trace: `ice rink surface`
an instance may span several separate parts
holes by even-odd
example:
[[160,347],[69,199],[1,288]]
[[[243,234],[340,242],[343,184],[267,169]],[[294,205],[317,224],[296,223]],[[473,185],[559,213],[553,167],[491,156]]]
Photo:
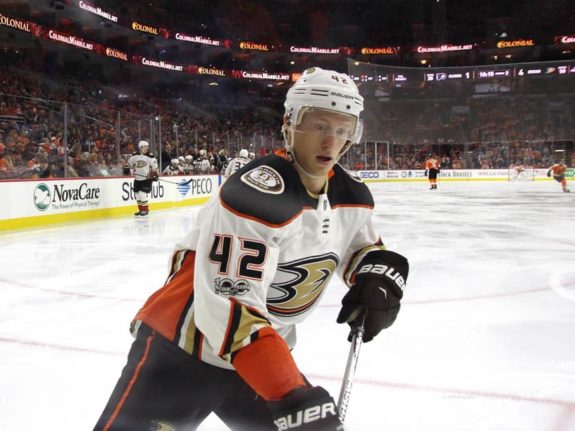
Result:
[[[412,268],[399,317],[394,325],[362,348],[346,422],[347,431],[575,431],[575,193],[562,193],[557,183],[440,183],[437,191],[429,191],[427,184],[381,183],[370,185],[376,201],[375,222],[388,248],[408,256]],[[121,218],[0,235],[0,428],[7,430],[43,430],[74,431],[91,430],[105,404],[125,362],[132,339],[128,333],[129,322],[148,296],[163,284],[170,252],[177,239],[189,230],[193,208],[154,212],[146,219]],[[298,365],[314,384],[325,386],[337,399],[349,348],[346,328],[335,323],[345,286],[337,279],[328,289],[317,311],[299,329],[299,343],[294,352]],[[223,430],[228,429],[212,415],[199,430]]]

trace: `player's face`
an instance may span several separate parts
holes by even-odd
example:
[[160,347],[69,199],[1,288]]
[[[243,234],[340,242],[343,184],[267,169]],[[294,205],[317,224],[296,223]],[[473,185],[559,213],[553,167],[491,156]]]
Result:
[[314,175],[326,175],[335,164],[341,152],[347,141],[353,138],[356,122],[355,116],[319,109],[314,109],[305,113],[299,124],[294,127],[294,149],[298,163],[308,172]]

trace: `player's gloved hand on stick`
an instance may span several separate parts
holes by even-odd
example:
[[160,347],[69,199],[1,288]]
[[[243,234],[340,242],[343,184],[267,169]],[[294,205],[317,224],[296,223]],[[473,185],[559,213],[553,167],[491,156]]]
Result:
[[[361,321],[361,315],[365,313],[364,333],[363,342],[369,342],[382,330],[392,325],[396,318],[400,308],[400,302],[403,295],[403,291],[409,270],[409,265],[407,259],[399,254],[386,250],[377,254],[377,259],[363,259],[367,262],[361,263],[356,273],[355,283],[349,290],[342,300],[342,307],[337,318],[337,323],[348,323],[353,328],[358,326]],[[351,342],[351,333],[349,338]]]
[[159,177],[159,173],[156,171],[151,171],[149,175],[149,179],[151,179],[153,181],[158,181]]
[[292,391],[279,401],[270,401],[268,404],[273,413],[273,419],[278,431],[290,430],[303,431],[343,431],[343,426],[338,417],[338,412],[334,400],[324,388],[319,387],[312,387],[298,388]]

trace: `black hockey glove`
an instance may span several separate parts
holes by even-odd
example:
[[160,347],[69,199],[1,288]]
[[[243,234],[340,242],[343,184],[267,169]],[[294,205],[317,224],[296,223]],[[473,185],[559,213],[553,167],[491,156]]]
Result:
[[438,174],[442,171],[441,170],[440,168],[437,168],[437,172]]
[[[337,318],[338,323],[348,323],[353,328],[357,326],[361,320],[361,315],[365,313],[364,333],[363,342],[369,342],[383,329],[387,328],[394,323],[400,308],[400,301],[403,295],[403,291],[409,270],[409,265],[406,258],[396,253],[387,250],[381,252],[373,253],[373,259],[368,255],[360,265],[356,274],[356,281],[342,300],[342,308]],[[351,333],[349,338],[351,342]]]
[[337,408],[333,399],[325,389],[321,387],[307,387],[293,390],[282,399],[278,401],[271,401],[268,404],[273,413],[273,419],[278,431],[290,430],[303,431],[343,431],[343,424],[339,421]]
[[548,170],[547,175],[547,177],[551,177],[551,170]]
[[424,176],[426,176],[427,178],[428,174],[428,170],[426,169],[424,172]]

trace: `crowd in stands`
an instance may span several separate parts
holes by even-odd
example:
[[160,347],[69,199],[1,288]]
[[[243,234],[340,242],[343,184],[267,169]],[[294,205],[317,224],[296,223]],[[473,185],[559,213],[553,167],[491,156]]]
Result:
[[[282,104],[270,97],[271,110],[260,101],[247,105],[248,96],[221,91],[208,98],[199,87],[179,93],[172,87],[152,86],[145,91],[136,87],[106,86],[96,79],[79,78],[63,73],[53,79],[31,68],[22,73],[25,64],[0,67],[0,179],[27,178],[117,176],[123,175],[126,158],[135,151],[139,139],[149,140],[161,161],[163,171],[174,158],[190,156],[199,161],[202,149],[211,164],[210,173],[218,173],[221,157],[234,157],[242,147],[259,156],[281,148],[283,144],[279,128]],[[457,169],[466,168],[481,169],[504,168],[517,164],[545,168],[563,157],[569,166],[575,165],[573,144],[575,111],[575,96],[567,93],[553,98],[520,96],[515,97],[469,98],[464,109],[455,109],[455,103],[435,100],[421,102],[393,100],[377,109],[368,101],[366,143],[357,144],[341,161],[348,169],[420,169],[431,152],[440,157],[443,167]],[[243,103],[229,103],[234,96]]]

